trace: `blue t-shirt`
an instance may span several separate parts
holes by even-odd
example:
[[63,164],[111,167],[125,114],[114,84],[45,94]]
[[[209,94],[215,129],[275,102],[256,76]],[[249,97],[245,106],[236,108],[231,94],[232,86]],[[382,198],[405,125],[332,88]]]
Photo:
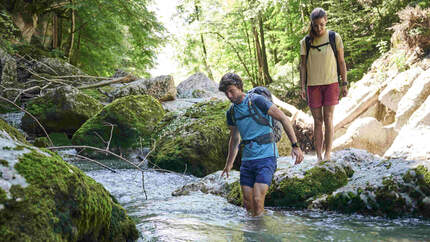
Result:
[[[248,104],[249,97],[248,93],[240,104],[233,104],[226,114],[227,120],[227,124],[231,126],[237,126],[242,139],[245,140],[250,140],[254,139],[259,136],[265,134],[272,132],[272,128],[268,126],[257,123],[251,116],[243,119],[239,118],[250,114]],[[245,146],[242,153],[242,161],[273,157],[275,152],[277,158],[278,154],[276,143],[262,144],[261,145],[255,142],[251,142]],[[257,110],[260,114],[271,122],[272,117],[270,117],[267,113],[272,104],[272,103],[262,96],[258,94],[252,94],[252,104],[256,106]],[[235,125],[233,121],[230,112],[231,108],[234,108],[234,116],[236,121]]]

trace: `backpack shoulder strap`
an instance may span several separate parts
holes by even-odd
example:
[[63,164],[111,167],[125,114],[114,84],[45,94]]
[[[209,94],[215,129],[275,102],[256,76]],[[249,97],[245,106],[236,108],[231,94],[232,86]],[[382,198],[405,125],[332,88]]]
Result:
[[305,38],[306,52],[306,63],[309,55],[309,53],[311,46],[311,42],[310,37],[308,34]]
[[236,121],[234,113],[234,104],[231,104],[231,105],[227,112],[228,112],[228,114],[233,122],[234,125],[236,125]]
[[329,33],[329,42],[334,53],[335,59],[336,59],[337,71],[338,81],[340,81],[340,70],[338,62],[338,54],[336,44],[336,32],[330,30]]
[[257,115],[252,115],[253,120],[262,125],[263,125],[267,126],[272,127],[272,126],[269,120],[262,116],[262,115],[257,109],[256,105],[252,103],[252,98],[253,100],[254,96],[253,94],[250,94],[248,101],[248,105],[249,111],[251,114],[253,113]]

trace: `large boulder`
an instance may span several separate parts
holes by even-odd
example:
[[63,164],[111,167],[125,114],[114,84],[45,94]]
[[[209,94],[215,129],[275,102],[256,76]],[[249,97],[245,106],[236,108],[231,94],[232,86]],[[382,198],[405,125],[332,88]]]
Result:
[[384,157],[389,158],[401,158],[409,160],[426,160],[428,163],[430,160],[430,149],[428,143],[430,135],[430,96],[428,96],[424,103],[412,114],[408,122],[401,129],[398,135],[391,146],[384,155]]
[[0,129],[0,232],[2,241],[35,241],[43,239],[47,241],[130,241],[138,239],[138,232],[132,219],[128,217],[125,211],[103,186],[87,176],[77,168],[63,161],[61,157],[49,151],[36,148],[21,142],[19,138],[13,138],[16,134],[9,134],[10,127],[1,124]]
[[[52,76],[58,76],[72,81],[73,86],[77,86],[82,85],[82,82],[91,82],[96,81],[85,73],[78,68],[67,62],[61,59],[57,58],[42,58],[34,63],[31,67],[33,72],[45,75]],[[35,76],[32,78],[38,79],[41,77]],[[72,77],[64,77],[66,76],[74,76]]]
[[209,98],[214,97],[222,99],[225,99],[225,95],[222,92],[218,91],[218,84],[212,80],[211,80],[204,74],[199,72],[199,73],[194,74],[185,80],[180,83],[177,87],[177,94],[178,98]]
[[150,160],[161,168],[179,172],[187,172],[199,177],[202,177],[223,168],[225,164],[225,160],[228,152],[229,130],[226,124],[225,113],[231,102],[212,101],[196,104],[182,113],[168,113],[157,129],[155,146],[155,150],[150,155]]
[[[71,135],[87,120],[101,110],[102,106],[98,101],[91,97],[82,93],[78,90],[69,86],[65,86],[54,90],[41,97],[35,99],[29,102],[26,107],[27,111],[37,118],[47,131],[48,132],[64,132]],[[42,134],[42,131],[39,125],[27,114],[25,114],[22,119],[22,127],[25,132],[32,134]]]
[[340,163],[348,162],[354,172],[353,176],[349,179],[347,184],[332,192],[313,200],[308,207],[329,210],[333,210],[348,213],[359,213],[390,217],[409,216],[414,216],[430,218],[430,166],[428,161],[415,161],[399,159],[382,159],[362,150],[351,149],[338,152],[332,157]]
[[348,128],[344,135],[336,139],[333,143],[333,151],[341,150],[347,148],[352,148],[363,149],[375,154],[383,155],[387,149],[391,146],[397,134],[392,127],[385,127],[376,119],[372,117],[367,117],[365,118],[359,118],[354,121]]
[[[123,153],[131,152],[142,145],[149,145],[150,137],[155,127],[164,115],[164,111],[158,100],[148,95],[133,95],[122,98],[116,100],[106,106],[97,114],[82,125],[77,132],[73,135],[72,142],[78,145],[87,145],[100,148],[106,148],[108,140],[111,138],[110,146],[112,151],[119,151]],[[113,131],[111,134],[112,128],[113,124]]]
[[378,100],[383,104],[392,110],[397,112],[397,108],[400,101],[414,81],[422,71],[421,67],[416,67],[403,72],[402,72],[393,79],[379,95]]
[[415,111],[423,104],[426,99],[430,94],[430,69],[426,70],[428,71],[423,72],[419,76],[414,82],[405,95],[401,99],[398,105],[396,114],[396,118],[395,129],[400,130],[402,126],[406,124],[410,117],[413,113]]
[[176,96],[176,89],[174,83],[173,77],[169,75],[159,76],[154,78],[148,79],[141,79],[125,85],[113,91],[112,94],[115,98],[119,98],[131,95],[144,95],[142,94],[150,95],[161,101],[165,101],[174,100]]

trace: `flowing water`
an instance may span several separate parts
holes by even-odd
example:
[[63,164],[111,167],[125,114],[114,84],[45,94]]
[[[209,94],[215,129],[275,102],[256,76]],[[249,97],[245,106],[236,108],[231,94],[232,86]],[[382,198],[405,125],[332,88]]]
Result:
[[145,172],[144,180],[148,199],[146,201],[142,186],[142,174],[134,169],[117,169],[118,173],[114,173],[104,170],[93,170],[85,172],[90,176],[105,186],[127,210],[129,215],[133,217],[141,234],[140,241],[322,241],[430,241],[430,221],[411,218],[393,219],[356,215],[347,215],[330,212],[299,210],[284,210],[268,208],[266,214],[259,218],[249,217],[243,208],[228,204],[225,198],[199,192],[193,192],[189,195],[176,197],[171,195],[173,191],[190,182],[198,181],[196,177],[152,171]]

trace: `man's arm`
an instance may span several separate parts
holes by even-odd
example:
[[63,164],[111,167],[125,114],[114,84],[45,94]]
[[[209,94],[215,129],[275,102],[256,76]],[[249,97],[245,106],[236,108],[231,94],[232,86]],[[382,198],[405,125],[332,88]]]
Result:
[[238,130],[237,126],[229,126],[230,131],[230,135],[228,151],[228,155],[226,161],[225,167],[221,175],[222,177],[225,173],[228,179],[229,176],[229,172],[232,168],[236,157],[238,152],[238,148],[240,140],[240,134]]
[[[293,128],[287,116],[278,108],[274,104],[269,108],[268,113],[271,117],[281,122],[286,133],[291,143],[297,143],[297,139]],[[303,158],[303,154],[300,148],[301,147],[293,147],[292,154],[296,156],[296,159],[295,164],[298,164],[302,162]]]

